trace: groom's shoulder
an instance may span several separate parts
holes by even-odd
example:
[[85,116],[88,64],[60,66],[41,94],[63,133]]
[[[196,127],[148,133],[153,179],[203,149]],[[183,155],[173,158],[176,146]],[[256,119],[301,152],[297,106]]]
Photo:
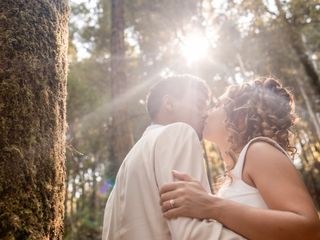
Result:
[[176,123],[169,124],[162,127],[158,135],[159,138],[166,138],[168,137],[173,138],[190,137],[197,137],[196,131],[189,125],[185,123],[181,122],[174,122]]

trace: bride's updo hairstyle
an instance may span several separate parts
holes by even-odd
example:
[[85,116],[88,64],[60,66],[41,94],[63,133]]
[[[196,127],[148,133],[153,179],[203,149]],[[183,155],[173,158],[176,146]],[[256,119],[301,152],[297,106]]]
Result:
[[239,153],[244,146],[253,138],[261,136],[270,138],[274,140],[293,157],[296,150],[291,140],[293,136],[292,129],[294,125],[296,117],[294,111],[294,101],[293,96],[288,89],[284,88],[280,82],[272,78],[259,78],[255,80],[238,85],[231,85],[221,99],[221,103],[226,112],[226,124],[227,128],[230,132],[229,139],[231,146],[230,153]]

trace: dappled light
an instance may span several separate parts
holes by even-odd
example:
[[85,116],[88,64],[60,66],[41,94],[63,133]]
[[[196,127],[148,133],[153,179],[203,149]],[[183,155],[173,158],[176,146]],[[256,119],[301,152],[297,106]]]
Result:
[[[283,137],[287,128],[293,136],[286,144],[294,147],[295,154],[291,161],[299,172],[312,198],[319,214],[320,204],[320,5],[319,0],[227,0],[165,0],[161,1],[135,0],[69,0],[69,12],[65,1],[33,1],[0,2],[0,14],[3,24],[0,36],[0,86],[0,116],[2,140],[1,178],[0,195],[5,197],[0,206],[0,216],[4,216],[0,226],[0,239],[54,239],[53,235],[68,240],[101,239],[103,213],[107,201],[116,184],[116,176],[123,161],[129,151],[139,140],[148,126],[153,123],[147,112],[148,105],[147,96],[151,87],[162,79],[178,75],[192,75],[204,80],[210,89],[212,100],[209,106],[217,108],[219,98],[230,86],[249,82],[261,76],[278,79],[295,99],[295,110],[297,117],[293,128],[288,122],[292,116],[275,118],[272,112],[266,119],[262,109],[258,118],[247,117],[242,121],[232,123],[229,127],[242,127],[248,123],[257,133],[260,126],[273,125],[265,131],[276,139]],[[217,144],[204,139],[202,145],[207,173],[212,189],[216,192],[230,172],[222,161],[227,151],[220,150]],[[264,93],[257,101],[256,108],[262,107],[258,100],[267,96],[274,108],[284,105],[288,98],[275,100],[275,96]],[[185,92],[181,86],[175,88],[179,100],[183,99]],[[194,111],[205,108],[198,99],[187,104],[197,105]],[[239,113],[249,105],[245,104],[234,111]],[[275,125],[283,122],[284,129],[275,129]],[[259,93],[261,89],[251,93],[250,100]],[[25,205],[15,209],[19,201]],[[41,237],[40,231],[47,232],[45,237]],[[36,225],[42,221],[46,221],[47,225]],[[279,86],[273,86],[282,93]],[[62,221],[65,229],[62,234]],[[173,113],[170,118],[176,120]]]
[[[70,61],[68,114],[70,151],[68,151],[67,167],[69,189],[66,200],[68,204],[66,208],[66,239],[78,238],[81,232],[80,228],[69,224],[81,221],[77,214],[84,214],[95,223],[94,231],[101,230],[103,207],[113,186],[115,174],[122,160],[117,154],[121,151],[125,152],[131,147],[130,140],[137,141],[150,122],[145,111],[146,106],[145,97],[149,88],[162,77],[167,77],[177,74],[193,74],[207,81],[215,98],[219,97],[228,85],[244,83],[258,76],[272,76],[281,80],[285,86],[290,88],[296,99],[296,108],[299,118],[296,128],[295,144],[297,152],[294,159],[294,164],[301,172],[306,184],[318,207],[320,202],[319,196],[319,139],[320,135],[319,114],[319,103],[320,89],[318,68],[319,64],[318,36],[319,32],[316,24],[319,20],[319,4],[314,1],[193,1],[164,1],[153,4],[148,1],[124,1],[125,20],[123,30],[124,55],[117,55],[111,43],[111,37],[115,32],[111,30],[112,6],[110,1],[100,0],[91,1],[73,0],[71,4],[69,61]],[[204,143],[210,179],[215,189],[224,169],[217,147],[208,142]],[[92,204],[91,196],[98,214],[94,216],[88,212],[87,204]],[[119,78],[112,76],[112,67],[116,68]],[[85,84],[86,90],[75,89],[78,84]],[[116,126],[123,127],[131,131],[123,131]],[[89,170],[97,173],[89,173],[90,179],[86,178]],[[116,144],[124,146],[128,144],[127,148],[121,148]],[[79,225],[88,227],[85,222]]]

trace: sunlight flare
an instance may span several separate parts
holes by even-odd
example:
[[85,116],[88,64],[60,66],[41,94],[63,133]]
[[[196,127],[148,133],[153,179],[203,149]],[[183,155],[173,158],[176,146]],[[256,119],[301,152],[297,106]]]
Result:
[[189,65],[202,59],[207,55],[209,44],[207,39],[199,34],[193,33],[188,35],[183,38],[180,46],[182,54],[186,59]]

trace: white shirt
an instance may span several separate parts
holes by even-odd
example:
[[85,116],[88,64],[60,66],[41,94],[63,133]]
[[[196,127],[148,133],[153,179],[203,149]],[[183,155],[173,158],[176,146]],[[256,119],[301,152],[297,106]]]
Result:
[[164,184],[174,181],[172,174],[173,169],[188,173],[195,178],[210,192],[209,185],[206,174],[202,156],[202,149],[197,135],[193,128],[184,123],[176,123],[164,126],[156,125],[149,126],[141,138],[130,151],[123,162],[119,170],[114,187],[110,195],[105,209],[103,231],[103,240],[167,240],[171,239],[180,240],[193,239],[200,240],[211,239],[215,240],[222,239],[243,239],[242,237],[226,229],[219,222],[187,218],[182,217],[172,220],[166,220],[162,215],[160,204],[159,188]]

